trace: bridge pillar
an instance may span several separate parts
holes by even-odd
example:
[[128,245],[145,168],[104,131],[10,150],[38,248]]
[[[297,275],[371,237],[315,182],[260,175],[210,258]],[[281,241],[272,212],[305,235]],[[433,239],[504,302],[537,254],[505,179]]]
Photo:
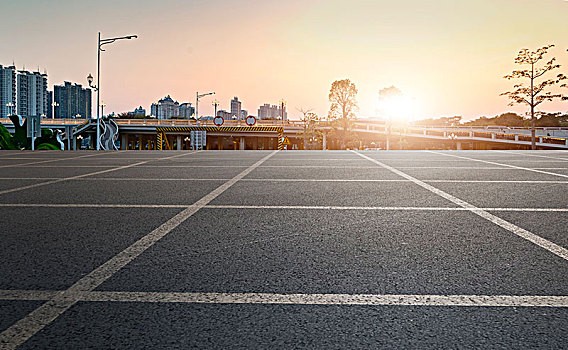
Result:
[[178,151],[182,149],[181,146],[182,148],[182,137],[181,135],[177,135],[176,142],[176,150],[178,150]]
[[325,131],[323,134],[322,147],[322,149],[325,150],[327,149],[327,134]]
[[519,141],[519,135],[515,135],[514,138],[515,136],[515,141]]
[[462,144],[459,140],[456,144],[456,149],[458,150],[462,150]]
[[543,143],[543,137],[539,137],[539,143]]
[[496,134],[494,133],[491,134],[491,139],[496,139]]
[[239,150],[245,150],[245,138],[246,137],[242,136],[240,138],[240,143]]
[[121,136],[121,140],[120,144],[121,146],[121,150],[127,150],[128,148],[128,135],[124,133],[122,133]]

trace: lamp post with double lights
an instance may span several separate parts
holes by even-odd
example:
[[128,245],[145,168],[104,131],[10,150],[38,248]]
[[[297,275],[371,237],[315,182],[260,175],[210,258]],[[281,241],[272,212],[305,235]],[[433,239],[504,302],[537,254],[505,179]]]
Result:
[[52,119],[55,119],[55,111],[57,106],[58,108],[59,104],[58,102],[52,102],[51,107],[52,105],[53,110],[52,117]]
[[96,149],[100,151],[100,145],[99,141],[100,133],[100,116],[99,112],[100,98],[100,55],[101,51],[105,51],[102,46],[113,43],[118,40],[128,40],[137,38],[137,35],[132,35],[121,37],[107,38],[101,39],[101,34],[99,31],[98,35],[97,54],[97,84],[92,86],[93,78],[91,74],[88,75],[87,79],[90,87],[94,89],[97,93],[97,132]]
[[216,92],[211,92],[207,93],[199,94],[199,92],[196,92],[196,105],[195,110],[196,126],[199,126],[199,120],[198,107],[199,99],[205,96],[212,95],[216,94],[214,93]]
[[216,98],[212,103],[212,104],[214,107],[214,116],[213,116],[214,118],[217,117],[217,109],[220,103],[219,102]]
[[282,99],[279,101],[281,109],[281,115],[282,125],[284,128],[284,114],[286,102],[284,99]]
[[13,109],[15,106],[16,105],[12,102],[8,102],[6,105],[8,108],[8,116],[13,115]]

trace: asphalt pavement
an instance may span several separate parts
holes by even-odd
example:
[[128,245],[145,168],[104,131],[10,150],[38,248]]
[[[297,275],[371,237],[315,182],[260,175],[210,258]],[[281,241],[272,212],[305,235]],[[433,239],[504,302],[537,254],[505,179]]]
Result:
[[568,151],[206,151],[28,152],[0,151],[0,206],[2,214],[0,257],[0,349],[48,349],[295,348],[438,348],[568,348]]

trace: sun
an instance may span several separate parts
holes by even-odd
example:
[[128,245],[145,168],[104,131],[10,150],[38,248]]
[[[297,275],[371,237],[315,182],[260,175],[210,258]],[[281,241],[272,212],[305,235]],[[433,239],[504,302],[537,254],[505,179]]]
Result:
[[399,95],[395,96],[389,96],[386,98],[381,98],[378,102],[377,113],[379,117],[393,123],[407,123],[411,121],[415,118],[416,104],[412,98],[404,95]]

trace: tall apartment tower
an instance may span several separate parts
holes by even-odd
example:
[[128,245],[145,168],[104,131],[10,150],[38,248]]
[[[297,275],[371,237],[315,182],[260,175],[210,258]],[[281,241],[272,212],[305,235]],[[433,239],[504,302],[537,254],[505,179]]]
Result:
[[19,71],[17,75],[17,114],[23,117],[34,116],[47,115],[48,110],[47,81],[47,74],[42,74],[38,72]]
[[237,99],[239,98],[235,96],[231,101],[231,115],[237,117],[237,119],[240,119],[241,117],[241,102]]
[[92,100],[91,89],[87,88],[83,88],[81,84],[73,84],[69,82],[64,82],[64,84],[54,86],[53,98],[56,103],[55,112],[55,118],[75,118],[78,116],[81,118],[91,118],[92,112]]
[[[15,66],[8,66],[4,67],[0,64],[0,118],[6,118],[8,115],[16,113],[16,70]],[[7,106],[10,104],[12,106]]]

